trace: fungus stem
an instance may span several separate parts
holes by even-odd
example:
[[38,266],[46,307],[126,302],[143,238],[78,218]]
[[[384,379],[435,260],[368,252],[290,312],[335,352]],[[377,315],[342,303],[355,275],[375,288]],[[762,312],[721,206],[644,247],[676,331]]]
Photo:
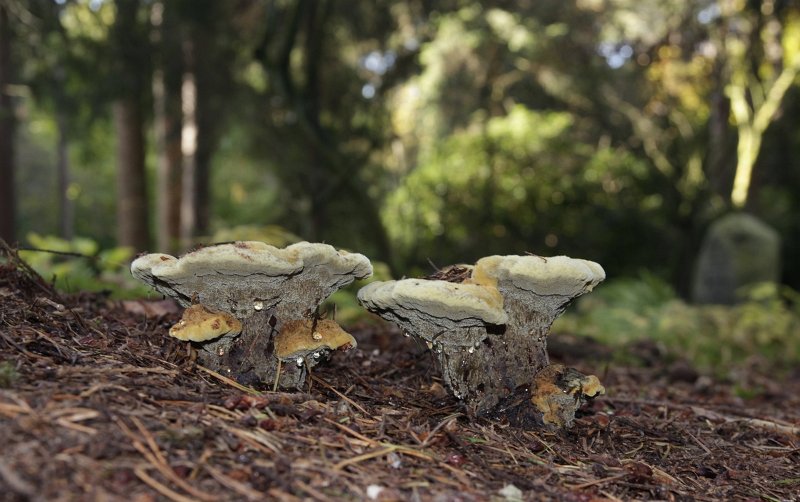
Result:
[[273,387],[273,392],[277,391],[279,381],[281,373],[281,366],[282,362],[279,358],[278,360],[278,364],[276,372],[276,375]]

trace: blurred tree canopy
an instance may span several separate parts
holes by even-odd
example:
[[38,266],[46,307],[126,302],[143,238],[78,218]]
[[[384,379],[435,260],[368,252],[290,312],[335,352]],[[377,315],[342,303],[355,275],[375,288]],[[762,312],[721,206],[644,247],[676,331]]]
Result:
[[32,233],[91,237],[107,248],[121,242],[142,249],[176,250],[231,228],[277,225],[303,238],[360,250],[404,275],[493,253],[569,254],[600,261],[610,275],[630,275],[649,268],[685,293],[702,234],[712,220],[731,210],[751,211],[779,230],[784,240],[784,281],[800,288],[800,266],[789,258],[800,253],[800,98],[800,4],[794,0],[603,0],[344,2],[325,0],[6,0],[3,15],[9,19],[0,43],[9,54],[9,71],[2,72],[4,109],[15,118],[15,215],[16,236]]

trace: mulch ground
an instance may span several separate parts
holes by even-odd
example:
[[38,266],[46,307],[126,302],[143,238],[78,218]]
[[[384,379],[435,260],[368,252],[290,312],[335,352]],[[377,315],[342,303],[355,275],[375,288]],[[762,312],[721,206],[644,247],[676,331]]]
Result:
[[[572,429],[562,431],[518,430],[499,421],[467,420],[458,401],[447,395],[428,354],[390,326],[375,323],[351,327],[360,346],[347,354],[337,354],[328,366],[315,368],[310,388],[301,393],[252,393],[226,377],[199,367],[186,344],[165,336],[168,327],[178,319],[177,310],[164,303],[110,301],[101,295],[61,296],[20,262],[0,259],[0,500],[164,500],[187,501],[244,500],[592,500],[800,500],[800,375],[777,381],[755,370],[738,376],[735,381],[717,381],[684,366],[650,361],[650,367],[621,367],[598,359],[603,350],[573,338],[573,350],[563,344],[557,354],[582,371],[598,374],[609,392],[585,408]],[[759,390],[746,400],[736,395],[741,388]]]

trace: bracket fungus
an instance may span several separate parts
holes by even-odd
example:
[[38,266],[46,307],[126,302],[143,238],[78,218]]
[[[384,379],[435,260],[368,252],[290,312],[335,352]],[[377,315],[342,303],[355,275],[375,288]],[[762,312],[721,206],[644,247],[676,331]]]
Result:
[[180,321],[170,328],[169,335],[183,341],[203,342],[218,338],[227,334],[235,335],[240,333],[242,329],[242,323],[226,312],[213,310],[203,305],[198,304],[186,308]]
[[295,361],[298,366],[309,363],[327,356],[333,350],[350,350],[357,345],[356,340],[333,320],[327,319],[316,320],[312,319],[303,319],[290,321],[284,323],[280,332],[274,338],[274,352],[277,358],[283,362]]
[[[485,415],[497,410],[523,391],[528,413],[537,423],[569,427],[575,411],[586,399],[605,392],[595,376],[584,376],[569,368],[572,381],[583,382],[564,391],[560,377],[565,371],[543,371],[550,366],[546,348],[546,341],[550,326],[573,299],[591,290],[606,277],[602,267],[594,262],[561,256],[545,258],[533,255],[521,256],[487,256],[475,264],[449,267],[426,279],[409,279],[372,283],[359,290],[358,299],[365,308],[401,326],[404,330],[425,342],[435,353],[447,385],[457,397],[464,400],[470,413]],[[570,399],[547,398],[541,380],[549,376],[556,390]],[[554,413],[552,402],[556,402],[564,409]]]
[[[208,246],[178,257],[158,253],[143,255],[131,264],[132,275],[161,293],[174,299],[188,310],[222,316],[228,315],[241,324],[239,329],[232,329],[214,339],[207,333],[201,343],[198,358],[207,367],[231,375],[246,384],[279,382],[280,387],[289,389],[301,387],[309,370],[318,360],[313,357],[304,365],[286,365],[282,370],[275,351],[276,339],[286,326],[305,320],[310,323],[321,302],[337,290],[358,279],[369,277],[373,273],[370,261],[364,255],[337,250],[330,245],[302,242],[280,249],[254,240]],[[172,330],[178,335],[184,328],[176,325]],[[326,321],[319,320],[318,324],[327,326]]]
[[571,426],[575,417],[575,412],[586,400],[605,393],[605,389],[595,375],[584,375],[572,368],[567,368],[559,364],[552,364],[545,367],[536,374],[530,390],[531,397],[530,401],[542,415],[542,423],[560,426]]

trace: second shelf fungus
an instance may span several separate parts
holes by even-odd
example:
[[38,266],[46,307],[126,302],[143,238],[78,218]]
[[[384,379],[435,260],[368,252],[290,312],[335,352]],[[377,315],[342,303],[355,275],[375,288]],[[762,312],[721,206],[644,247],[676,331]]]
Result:
[[568,427],[572,425],[577,408],[584,404],[586,400],[596,397],[605,393],[605,389],[595,375],[585,375],[572,368],[568,368],[558,364],[552,364],[539,371],[535,376],[530,391],[530,401],[540,414],[543,424],[561,427]]
[[279,358],[273,353],[275,337],[289,320],[310,320],[322,302],[335,291],[357,279],[369,277],[372,273],[371,263],[364,255],[337,250],[330,245],[302,242],[281,249],[253,240],[204,247],[178,258],[163,254],[147,254],[135,260],[131,266],[132,275],[153,287],[157,291],[176,300],[188,310],[198,303],[209,312],[227,313],[242,325],[239,330],[231,330],[217,338],[200,341],[198,357],[202,364],[224,374],[232,376],[244,384],[271,384],[279,375],[279,386],[286,389],[301,388],[307,374],[307,366],[288,368],[279,371]]
[[[359,291],[358,299],[365,308],[399,325],[405,330],[425,342],[435,353],[447,385],[458,398],[463,399],[471,413],[481,415],[495,411],[521,389],[533,388],[535,375],[550,365],[545,343],[551,324],[573,299],[588,292],[606,277],[601,266],[593,262],[565,257],[513,256],[492,256],[479,260],[474,266],[462,265],[443,271],[428,279],[411,279],[371,283]],[[582,403],[580,396],[592,397],[587,386],[587,394],[581,394],[564,407],[574,410]],[[542,414],[531,397],[529,412]],[[569,425],[572,420],[549,420],[553,425]],[[584,377],[600,386],[596,377]]]
[[213,310],[203,305],[196,304],[186,308],[180,321],[170,328],[169,335],[183,341],[203,342],[215,339],[227,334],[236,335],[242,331],[242,323],[227,312]]
[[332,351],[339,350],[346,351],[356,347],[357,343],[353,336],[342,329],[334,320],[326,319],[315,320],[311,319],[286,321],[274,339],[274,352],[277,358],[284,362],[296,362],[298,366],[305,364],[312,367],[321,359],[326,358]]

